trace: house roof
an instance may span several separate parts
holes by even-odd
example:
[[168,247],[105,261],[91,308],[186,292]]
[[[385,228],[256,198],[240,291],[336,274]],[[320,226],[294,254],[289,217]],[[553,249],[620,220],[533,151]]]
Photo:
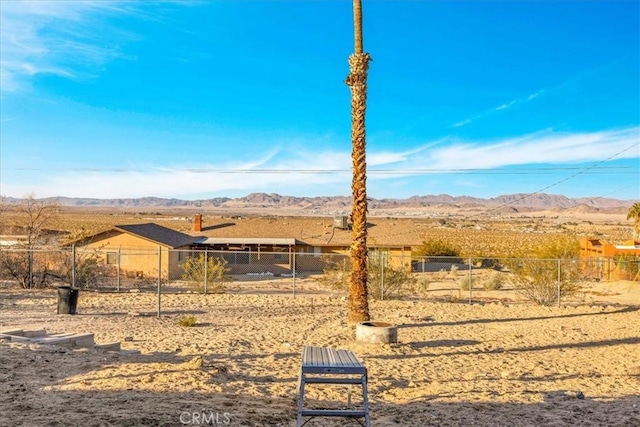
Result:
[[143,223],[145,224],[122,225],[115,225],[113,229],[123,232],[138,236],[138,237],[158,243],[169,247],[173,249],[186,246],[194,243],[197,239],[194,237],[162,226],[154,223]]
[[[264,240],[275,239],[294,239],[299,243],[317,246],[350,246],[352,239],[352,231],[335,228],[333,218],[311,217],[212,217],[205,217],[202,230],[197,232],[200,236],[228,241],[232,239],[240,239],[246,244],[252,239]],[[413,220],[390,220],[378,218],[371,218],[368,222],[368,242],[369,246],[400,247],[418,245],[423,241],[422,233],[416,230]]]
[[[316,246],[347,247],[351,244],[351,231],[334,228],[332,221],[322,218],[250,218],[233,218],[233,222],[224,219],[209,223],[199,232],[195,232],[191,235],[153,223],[115,225],[110,229],[66,244],[69,245],[83,241],[91,240],[110,232],[126,233],[174,249],[192,245],[245,245],[290,246],[305,244]],[[407,228],[403,226],[390,230],[386,226],[384,231],[374,223],[368,227],[376,232],[370,234],[369,247],[405,247],[410,245],[401,241],[407,238]]]

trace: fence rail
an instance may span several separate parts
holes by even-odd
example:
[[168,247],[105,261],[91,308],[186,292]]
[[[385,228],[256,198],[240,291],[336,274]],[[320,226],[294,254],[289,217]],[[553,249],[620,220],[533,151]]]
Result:
[[[179,250],[130,248],[89,250],[72,247],[61,249],[0,247],[0,281],[27,288],[53,286],[63,283],[82,288],[103,291],[155,290],[159,293],[185,290],[185,284],[196,285],[190,289],[202,292],[215,292],[217,283],[232,279],[237,282],[275,280],[290,282],[295,296],[297,281],[310,276],[322,284],[344,290],[349,279],[350,261],[348,256],[334,253],[323,254],[294,252]],[[547,303],[552,300],[557,303],[570,294],[574,283],[619,280],[639,280],[640,257],[610,257],[575,259],[538,259],[486,257],[395,257],[386,252],[369,251],[369,291],[374,298],[382,299],[423,294],[427,292],[457,300],[473,300],[487,293],[501,290],[515,290],[527,295],[527,289],[541,284],[554,294],[541,296]],[[192,264],[190,273],[185,270],[188,259]]]

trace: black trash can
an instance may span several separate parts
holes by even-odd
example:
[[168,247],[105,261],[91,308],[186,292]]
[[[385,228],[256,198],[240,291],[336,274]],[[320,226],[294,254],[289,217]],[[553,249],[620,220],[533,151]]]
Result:
[[58,303],[57,314],[76,314],[79,291],[79,289],[68,286],[62,286],[57,288],[58,290]]

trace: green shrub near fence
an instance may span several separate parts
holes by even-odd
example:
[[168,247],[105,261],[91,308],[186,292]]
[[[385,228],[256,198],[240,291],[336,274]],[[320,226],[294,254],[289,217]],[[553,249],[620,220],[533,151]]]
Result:
[[232,281],[232,277],[228,276],[229,269],[227,266],[228,262],[221,258],[204,253],[200,254],[186,259],[181,265],[184,271],[182,275],[183,280],[187,281],[189,288],[197,292],[216,293],[224,293],[228,282]]

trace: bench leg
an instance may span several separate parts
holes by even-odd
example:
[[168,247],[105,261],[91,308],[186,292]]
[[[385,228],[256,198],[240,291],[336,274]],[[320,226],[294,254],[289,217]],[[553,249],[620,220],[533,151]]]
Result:
[[305,375],[301,373],[299,378],[298,389],[297,415],[296,427],[301,427],[303,424],[303,417],[302,417],[304,397],[305,379]]
[[370,427],[369,405],[368,401],[367,388],[367,376],[366,374],[362,376],[362,383],[363,403],[363,407],[365,415],[365,427]]

